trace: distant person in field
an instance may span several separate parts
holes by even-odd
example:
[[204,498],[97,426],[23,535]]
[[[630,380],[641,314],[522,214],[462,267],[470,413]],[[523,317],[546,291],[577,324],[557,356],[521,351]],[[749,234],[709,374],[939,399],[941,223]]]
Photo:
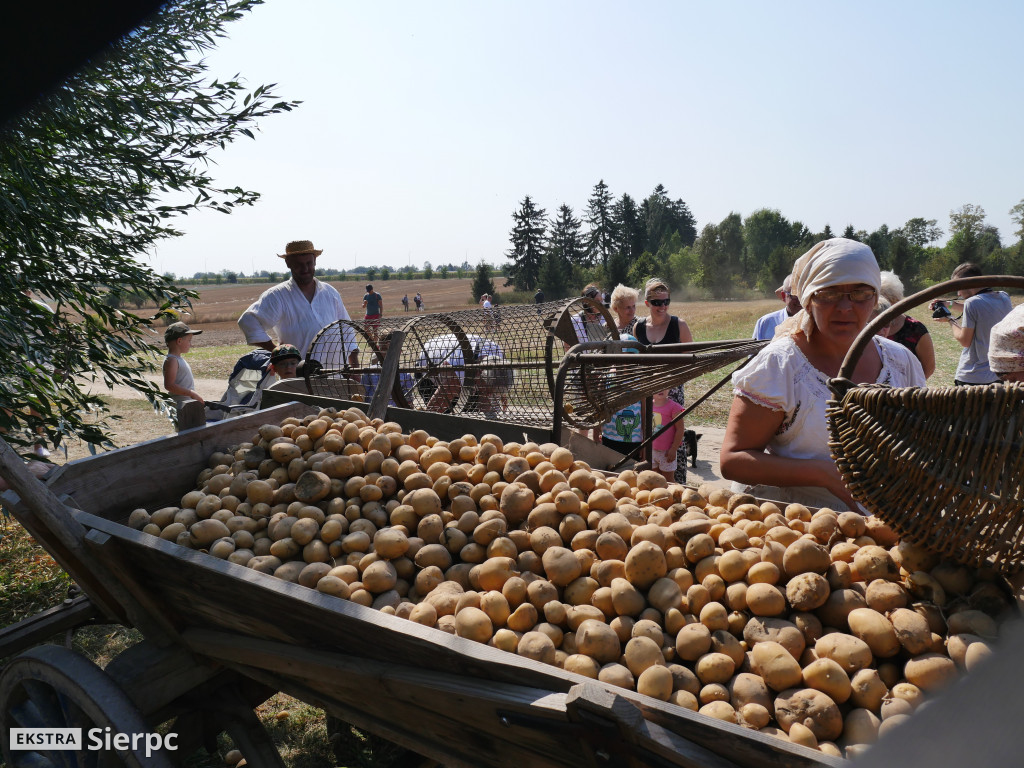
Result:
[[[286,343],[296,346],[302,354],[308,354],[312,342],[321,329],[340,320],[351,320],[337,289],[315,278],[316,259],[323,251],[314,247],[311,241],[302,240],[289,242],[280,258],[284,259],[291,273],[290,279],[266,290],[239,318],[238,323],[248,344],[272,351],[277,344]],[[346,326],[343,339],[339,329],[336,343],[325,344],[317,362],[327,368],[340,369],[345,361],[344,349],[356,347],[355,331]]]
[[540,304],[544,302],[545,297],[542,290],[539,286],[534,296],[534,300],[536,304]]
[[405,312],[408,312],[409,308],[409,299],[407,294],[405,294],[402,299],[402,304]]
[[[940,304],[945,305],[955,312],[963,312],[959,320],[950,316],[935,321],[948,323],[953,336],[963,348],[953,382],[956,386],[989,384],[998,380],[990,369],[988,360],[989,338],[992,327],[1008,315],[1012,308],[1012,304],[1007,293],[987,288],[964,288],[957,291],[958,299],[953,301],[938,300],[931,303],[930,308],[934,311]],[[982,269],[977,265],[969,262],[961,264],[953,271],[951,279],[982,276]]]
[[193,336],[203,332],[200,330],[192,330],[184,322],[174,322],[166,328],[164,336],[168,351],[163,363],[163,379],[164,387],[171,395],[179,411],[190,400],[195,400],[205,405],[203,398],[195,391],[195,384],[192,371],[184,356],[191,348]]
[[414,297],[414,301],[417,311],[425,310],[425,304],[420,293],[418,291]]
[[376,340],[381,318],[383,313],[383,300],[381,294],[375,291],[372,284],[365,285],[366,292],[362,304],[365,313],[364,320],[366,329],[371,338]]
[[799,297],[795,296],[791,291],[792,275],[787,275],[782,284],[775,292],[776,296],[785,304],[783,308],[760,317],[756,323],[753,335],[754,340],[771,340],[774,336],[776,328],[788,318],[796,314],[801,308]]

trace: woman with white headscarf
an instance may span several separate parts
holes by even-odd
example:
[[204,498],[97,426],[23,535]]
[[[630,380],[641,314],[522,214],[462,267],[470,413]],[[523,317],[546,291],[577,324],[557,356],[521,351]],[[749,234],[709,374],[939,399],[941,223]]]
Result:
[[[734,489],[765,498],[844,510],[857,508],[830,455],[825,410],[831,395],[828,380],[836,376],[851,345],[872,316],[880,286],[880,270],[869,247],[856,241],[835,237],[817,244],[795,262],[791,285],[803,308],[779,327],[774,339],[746,366],[733,375],[734,398],[721,452],[722,476],[735,481]],[[876,383],[897,387],[926,385],[920,362],[907,348],[876,335],[862,354],[850,378],[857,383]]]

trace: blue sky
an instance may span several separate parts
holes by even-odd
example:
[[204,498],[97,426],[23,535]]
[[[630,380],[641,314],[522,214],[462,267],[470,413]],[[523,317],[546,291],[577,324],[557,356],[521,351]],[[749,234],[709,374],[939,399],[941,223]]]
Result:
[[527,193],[552,216],[563,202],[582,215],[594,184],[603,178],[614,194],[644,198],[659,183],[687,203],[701,226],[769,206],[813,229],[898,227],[911,217],[934,218],[946,230],[949,211],[968,203],[982,206],[1006,244],[1015,239],[1008,210],[1024,197],[1024,103],[1019,58],[1024,2],[604,2],[591,0],[495,2],[350,2],[346,0],[269,0],[227,30],[230,36],[208,60],[215,76],[241,75],[253,86],[276,82],[278,96],[305,102],[295,111],[266,119],[255,142],[243,139],[214,156],[217,181],[260,191],[256,207],[227,216],[211,212],[179,221],[186,235],[161,245],[150,260],[154,269],[188,275],[200,270],[280,270],[284,244],[291,239],[311,239],[323,250],[322,267],[504,261],[512,212]]

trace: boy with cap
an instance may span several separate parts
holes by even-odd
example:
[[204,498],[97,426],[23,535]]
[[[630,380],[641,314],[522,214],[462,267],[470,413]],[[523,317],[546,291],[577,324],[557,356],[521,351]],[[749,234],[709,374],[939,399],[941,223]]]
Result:
[[193,336],[203,332],[199,330],[193,330],[181,321],[173,323],[166,328],[164,336],[168,349],[168,353],[163,362],[164,387],[172,396],[179,410],[191,399],[204,405],[204,400],[194,389],[195,384],[191,368],[183,356],[190,350]]
[[298,349],[294,345],[288,344],[281,344],[274,348],[270,357],[270,368],[272,372],[276,374],[279,379],[289,379],[297,377],[297,369],[301,359],[301,355]]

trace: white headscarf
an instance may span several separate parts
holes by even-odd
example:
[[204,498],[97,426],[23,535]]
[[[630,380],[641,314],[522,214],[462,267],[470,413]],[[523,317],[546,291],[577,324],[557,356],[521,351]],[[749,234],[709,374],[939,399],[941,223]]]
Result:
[[843,238],[833,238],[816,244],[795,262],[792,272],[792,293],[797,296],[804,308],[788,319],[777,329],[777,334],[794,334],[801,330],[809,340],[815,328],[813,317],[809,310],[812,295],[817,291],[837,285],[854,284],[866,284],[878,291],[880,287],[880,271],[876,260],[869,246],[857,241]]
[[989,346],[989,366],[992,373],[1003,374],[1024,371],[1024,303],[1015,308],[1005,317],[993,326],[990,333]]

